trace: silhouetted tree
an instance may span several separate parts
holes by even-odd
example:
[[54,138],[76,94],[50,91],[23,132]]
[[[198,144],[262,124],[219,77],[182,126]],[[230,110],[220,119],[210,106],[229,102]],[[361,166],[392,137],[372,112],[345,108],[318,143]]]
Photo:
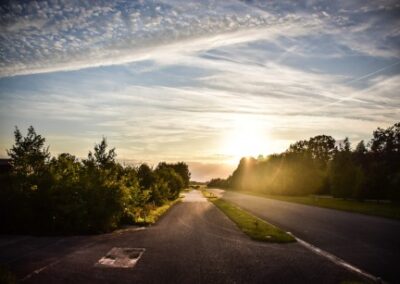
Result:
[[322,167],[326,167],[329,160],[331,160],[335,152],[335,140],[331,136],[323,135],[319,135],[309,139],[308,141],[304,140],[299,141],[291,145],[287,151],[288,153],[309,154],[312,158],[320,163]]
[[351,148],[351,145],[347,136],[343,141],[343,143],[340,143],[339,146],[339,151],[350,152]]
[[368,171],[369,191],[375,196],[400,200],[400,127],[400,123],[397,123],[385,129],[379,128],[373,132],[373,137],[370,143],[371,153],[368,165]]
[[46,163],[49,160],[50,154],[47,147],[45,147],[45,140],[42,136],[37,134],[32,125],[28,129],[27,136],[23,138],[20,131],[16,126],[14,133],[15,143],[10,150],[7,151],[7,153],[11,159],[11,164],[13,168],[14,172],[18,172],[18,174],[29,175],[37,173],[45,168]]
[[334,157],[330,163],[328,175],[329,175],[330,181],[331,192],[333,196],[337,197],[348,198],[356,198],[360,199],[364,197],[363,189],[365,186],[365,174],[362,167],[355,157],[356,153],[351,152],[351,146],[349,141],[347,137],[346,137],[343,142],[340,146]]
[[325,166],[327,165],[328,161],[332,159],[335,152],[335,138],[334,140],[331,136],[323,135],[319,135],[314,137],[309,140],[309,150],[311,153],[313,158],[322,162],[322,165]]
[[365,155],[368,151],[365,145],[364,140],[361,140],[357,145],[355,151],[355,153],[364,155],[364,153]]
[[107,143],[106,138],[103,137],[103,138],[99,144],[95,144],[94,150],[93,154],[90,150],[89,152],[87,160],[85,162],[89,164],[92,164],[99,167],[105,168],[111,165],[115,165],[115,157],[117,156],[115,152],[115,148],[113,148],[107,151],[107,147],[108,147]]
[[373,138],[371,141],[371,151],[374,153],[381,153],[385,154],[400,153],[400,123],[397,123],[392,126],[386,129],[379,128],[373,132]]
[[155,181],[155,177],[152,170],[147,164],[144,163],[139,166],[138,171],[139,185],[142,190],[149,189]]

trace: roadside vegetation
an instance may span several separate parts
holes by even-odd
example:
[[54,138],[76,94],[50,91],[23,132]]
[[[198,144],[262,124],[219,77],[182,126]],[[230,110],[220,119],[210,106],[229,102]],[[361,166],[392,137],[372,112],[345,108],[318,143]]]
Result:
[[195,189],[200,189],[206,187],[206,183],[204,182],[190,181],[189,186],[190,188]]
[[[398,210],[394,209],[400,201],[400,122],[386,129],[379,128],[374,131],[372,139],[366,144],[361,140],[353,149],[347,137],[342,141],[336,141],[333,137],[325,135],[319,135],[306,140],[299,141],[291,145],[284,153],[271,155],[267,157],[249,158],[242,158],[238,166],[231,176],[226,179],[212,179],[207,186],[212,187],[226,188],[239,191],[246,191],[273,196],[293,196],[286,201],[295,201],[306,204],[346,210],[389,217],[398,218]],[[315,200],[310,197],[304,197],[312,195],[329,195],[337,198],[360,201],[356,202],[321,199]],[[392,205],[373,204],[369,202],[362,205],[361,201],[370,199],[390,201]]]
[[233,204],[225,200],[216,197],[213,193],[203,190],[202,193],[207,198],[215,205],[236,224],[239,228],[241,230],[251,238],[258,241],[280,243],[284,243],[295,242],[295,239],[290,235],[278,228],[255,216]]
[[14,132],[15,144],[7,152],[10,157],[11,170],[0,175],[1,188],[0,193],[0,215],[4,216],[1,221],[0,231],[10,233],[95,233],[111,231],[123,224],[152,223],[179,197],[180,191],[189,185],[190,174],[187,164],[181,162],[173,164],[161,162],[154,169],[145,163],[137,167],[123,166],[117,162],[115,149],[109,149],[105,138],[90,151],[86,159],[79,159],[68,153],[61,154],[56,157],[51,157],[49,150],[45,145],[45,138],[35,132],[34,128],[30,127],[25,138],[17,127]]
[[174,200],[169,200],[165,202],[166,203],[160,206],[155,206],[151,209],[148,211],[147,215],[143,215],[142,217],[139,217],[134,220],[134,224],[139,225],[151,225],[156,223],[160,217],[164,215],[172,206],[178,202],[182,201],[180,200],[182,199],[178,198]]

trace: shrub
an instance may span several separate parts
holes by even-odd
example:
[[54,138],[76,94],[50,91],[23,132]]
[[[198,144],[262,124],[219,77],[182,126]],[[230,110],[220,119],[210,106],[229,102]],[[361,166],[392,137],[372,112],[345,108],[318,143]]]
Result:
[[[185,183],[184,179],[189,176],[187,165],[183,163],[171,164],[162,163],[154,170],[144,164],[137,169],[132,167],[123,167],[115,161],[116,153],[114,148],[109,150],[106,139],[102,139],[100,143],[94,146],[94,151],[89,153],[87,159],[80,161],[74,156],[67,153],[60,154],[57,158],[50,159],[50,154],[45,145],[45,139],[36,133],[33,127],[29,127],[27,136],[23,138],[17,127],[14,133],[15,139],[15,144],[8,152],[11,158],[12,172],[0,175],[0,182],[4,185],[0,191],[0,214],[9,218],[3,218],[0,228],[6,232],[65,233],[93,233],[110,231],[116,228],[122,223],[134,223],[137,219],[146,215],[150,208],[161,205],[167,200],[171,200],[177,198]],[[176,167],[184,176],[175,171]]]

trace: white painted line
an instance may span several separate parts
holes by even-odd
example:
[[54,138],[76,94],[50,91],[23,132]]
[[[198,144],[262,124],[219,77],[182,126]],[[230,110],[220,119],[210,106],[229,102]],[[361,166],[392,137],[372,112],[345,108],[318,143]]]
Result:
[[61,259],[54,261],[47,265],[35,270],[31,273],[27,275],[19,281],[22,282],[23,282],[27,280],[33,276],[38,274],[48,268],[59,263],[63,259]]
[[306,248],[323,257],[329,260],[337,265],[341,266],[350,271],[358,274],[367,279],[372,281],[376,283],[385,283],[382,279],[366,272],[359,268],[355,266],[348,263],[342,259],[311,244],[303,240],[298,238],[291,233],[292,232],[286,232],[295,238],[297,242]]
[[[38,269],[37,269],[25,276],[20,280],[18,281],[23,282],[27,280],[33,276],[38,274],[50,267],[53,266],[57,264],[77,251],[80,250],[84,249],[96,244],[97,240],[88,244],[78,248],[78,249],[73,252],[66,255]],[[119,234],[126,231],[139,231],[147,229],[144,227],[139,227],[137,228],[131,228],[118,230],[111,233],[112,234],[117,233]],[[108,237],[108,234],[103,235]]]

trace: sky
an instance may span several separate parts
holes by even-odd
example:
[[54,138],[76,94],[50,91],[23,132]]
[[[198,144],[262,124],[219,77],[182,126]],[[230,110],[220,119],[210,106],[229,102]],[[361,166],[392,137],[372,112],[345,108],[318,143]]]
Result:
[[126,164],[146,162],[154,166],[160,161],[189,163],[193,180],[205,181],[213,177],[226,177],[231,173],[242,156],[266,155],[286,150],[291,143],[320,134],[332,135],[337,141],[348,137],[353,144],[361,140],[370,140],[374,129],[392,125],[400,120],[400,1],[289,1],[285,0],[267,1],[190,1],[182,0],[160,1],[50,1],[14,1],[0,6],[0,157],[7,157],[6,150],[12,147],[14,126],[18,126],[24,134],[30,124],[45,138],[52,155],[68,152],[82,158],[104,137],[117,152],[119,161]]

